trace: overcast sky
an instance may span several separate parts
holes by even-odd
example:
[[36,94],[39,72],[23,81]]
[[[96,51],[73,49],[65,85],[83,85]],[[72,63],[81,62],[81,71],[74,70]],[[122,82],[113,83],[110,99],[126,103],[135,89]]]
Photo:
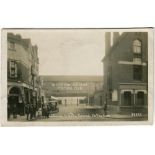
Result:
[[39,66],[39,74],[42,75],[103,75],[103,66],[101,61],[104,55],[104,30],[98,29],[90,30],[92,29],[75,29],[77,30],[70,29],[66,30],[60,29],[55,29],[51,30],[12,30],[8,32],[12,32],[15,34],[21,34],[22,38],[30,38],[33,45],[35,44],[38,46]]

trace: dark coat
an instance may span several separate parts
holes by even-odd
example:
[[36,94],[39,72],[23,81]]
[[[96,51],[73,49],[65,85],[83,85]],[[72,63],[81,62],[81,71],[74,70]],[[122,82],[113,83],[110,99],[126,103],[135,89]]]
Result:
[[25,107],[25,113],[28,114],[30,113],[30,107],[31,106],[27,105]]

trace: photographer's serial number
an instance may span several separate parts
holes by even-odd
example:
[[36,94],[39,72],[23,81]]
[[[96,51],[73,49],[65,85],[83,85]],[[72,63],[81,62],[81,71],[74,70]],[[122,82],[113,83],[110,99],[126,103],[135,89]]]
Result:
[[131,116],[134,117],[142,117],[142,113],[131,113]]

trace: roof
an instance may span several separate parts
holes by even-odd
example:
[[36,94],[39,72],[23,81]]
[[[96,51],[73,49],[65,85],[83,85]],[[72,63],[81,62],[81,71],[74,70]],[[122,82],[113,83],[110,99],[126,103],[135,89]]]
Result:
[[113,48],[114,50],[116,46],[119,45],[120,42],[123,38],[124,40],[124,36],[125,38],[127,34],[131,34],[131,32],[123,32],[119,37],[115,43],[115,44],[111,46],[108,53],[103,57],[102,62],[114,51]]
[[94,76],[89,75],[91,76],[87,75],[86,76],[84,75],[49,75],[43,76],[42,74],[41,79],[42,77],[43,81],[50,81],[48,82],[53,81],[63,81],[63,82],[67,81],[71,82],[69,81],[91,81],[96,82],[101,81],[102,83],[103,79],[103,76],[98,76],[92,75]]
[[28,48],[30,44],[31,46],[31,39],[27,38],[21,38],[23,37],[19,34],[9,33],[8,31],[7,35],[7,39],[11,41],[15,42],[22,45],[27,48],[27,46]]

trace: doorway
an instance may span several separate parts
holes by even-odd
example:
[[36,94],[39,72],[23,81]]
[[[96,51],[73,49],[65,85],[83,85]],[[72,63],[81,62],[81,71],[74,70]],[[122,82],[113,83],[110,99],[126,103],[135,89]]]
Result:
[[17,87],[12,87],[9,92],[8,99],[8,106],[10,114],[17,113],[15,114],[23,115],[24,113],[24,103],[22,101],[21,96],[21,92],[19,88]]
[[144,106],[144,92],[138,92],[137,95],[137,105],[140,106]]
[[127,106],[131,106],[132,99],[131,92],[130,91],[126,91],[125,93],[124,91],[124,105]]

